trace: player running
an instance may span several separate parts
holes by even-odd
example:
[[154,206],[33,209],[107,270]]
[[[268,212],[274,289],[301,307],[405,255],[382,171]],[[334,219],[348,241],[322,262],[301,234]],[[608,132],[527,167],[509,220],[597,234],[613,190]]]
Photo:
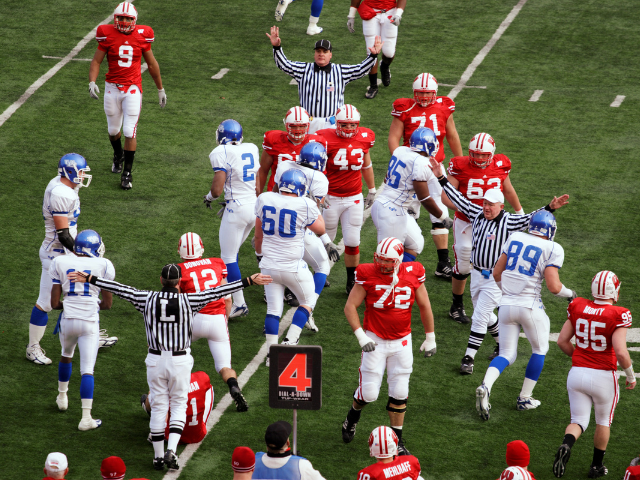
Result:
[[[635,389],[636,379],[626,344],[627,329],[631,327],[632,315],[628,309],[615,305],[619,299],[620,281],[612,271],[601,271],[592,278],[591,290],[594,301],[580,297],[576,298],[568,305],[568,317],[558,337],[558,347],[572,359],[572,367],[568,374],[567,383],[570,404],[571,422],[566,428],[563,443],[558,449],[553,466],[554,475],[559,478],[563,476],[575,442],[586,430],[589,424],[592,405],[595,411],[594,453],[588,476],[590,478],[596,478],[606,475],[608,471],[603,464],[603,460],[610,435],[610,430],[616,405],[619,399],[619,388],[617,374],[617,362],[623,368],[626,376],[626,390]],[[575,347],[571,341],[575,335]]]
[[[350,294],[344,309],[345,315],[362,349],[359,384],[354,393],[352,405],[342,427],[342,438],[346,444],[353,440],[362,409],[378,398],[383,377],[386,369],[389,396],[386,408],[389,413],[390,425],[398,440],[398,455],[410,455],[403,442],[402,431],[409,389],[409,380],[413,363],[411,324],[412,305],[417,302],[426,337],[420,348],[426,358],[435,355],[436,349],[433,314],[425,285],[425,268],[418,262],[402,263],[404,248],[400,240],[390,237],[382,240],[377,246],[373,264],[360,264],[356,271],[356,284]],[[364,323],[362,328],[357,308],[365,301]]]
[[379,461],[361,470],[358,475],[358,480],[417,480],[423,478],[420,476],[421,470],[420,463],[416,457],[412,455],[399,455],[398,438],[391,428],[384,426],[379,426],[374,429],[370,435],[368,443],[369,443],[370,457],[374,457]]
[[[108,60],[108,70],[106,77],[104,99],[104,108],[108,123],[108,135],[114,151],[112,173],[121,173],[121,188],[127,190],[132,188],[132,167],[137,146],[137,126],[142,104],[141,71],[141,59],[144,58],[149,72],[157,87],[160,107],[164,109],[167,99],[162,83],[159,66],[151,50],[151,43],[155,40],[153,28],[143,25],[137,25],[137,11],[131,2],[122,2],[114,10],[114,25],[99,25],[96,34],[98,45],[90,66],[89,77],[89,91],[91,98],[98,100],[100,91],[96,83],[100,69],[100,65],[106,55]],[[121,128],[125,137],[124,152],[121,143]]]
[[[250,143],[243,143],[243,129],[237,121],[229,119],[220,123],[216,132],[216,140],[218,145],[209,155],[214,174],[210,191],[204,196],[204,204],[211,210],[211,204],[224,192],[224,200],[218,214],[222,218],[219,231],[219,238],[221,257],[226,266],[230,283],[242,278],[238,263],[239,250],[253,228],[256,197],[256,178],[258,170],[258,147]],[[233,318],[246,316],[249,310],[244,298],[244,294],[242,290],[232,294],[233,304],[229,317]]]
[[[192,330],[192,343],[201,338],[206,338],[214,361],[216,371],[227,385],[231,396],[235,402],[237,411],[242,412],[247,411],[248,406],[238,384],[236,372],[231,368],[231,353],[230,340],[227,323],[228,314],[231,309],[230,300],[220,299],[211,302],[194,315]],[[179,285],[181,293],[197,293],[227,283],[227,267],[220,258],[202,258],[204,251],[203,243],[199,235],[189,231],[180,237],[178,252],[183,263],[179,264],[182,274]]]
[[[56,400],[59,410],[66,411],[68,407],[68,387],[72,371],[72,359],[77,344],[80,352],[80,369],[81,375],[80,390],[82,417],[78,427],[82,432],[100,427],[103,421],[93,418],[91,414],[93,401],[94,383],[94,370],[99,344],[99,311],[111,309],[112,303],[112,292],[102,291],[99,287],[87,283],[77,284],[66,277],[69,271],[80,271],[111,280],[115,279],[115,270],[111,261],[103,257],[105,248],[100,236],[95,230],[85,230],[78,233],[75,239],[73,254],[59,256],[53,259],[49,268],[49,273],[52,282],[51,297],[51,308],[64,311],[60,315],[59,334],[62,352],[58,368],[58,395]],[[60,299],[64,293],[64,302]]]
[[[326,174],[329,181],[329,191],[323,212],[327,233],[332,241],[335,239],[339,222],[341,225],[345,248],[345,265],[347,273],[346,291],[348,295],[355,284],[355,270],[359,263],[360,232],[364,221],[364,209],[371,207],[375,198],[376,189],[371,159],[369,151],[375,143],[375,132],[365,127],[360,127],[360,113],[353,105],[343,105],[335,115],[336,128],[319,130],[316,134],[325,138],[327,143],[328,160]],[[362,190],[362,181],[363,177],[367,186],[368,192],[365,200]]]

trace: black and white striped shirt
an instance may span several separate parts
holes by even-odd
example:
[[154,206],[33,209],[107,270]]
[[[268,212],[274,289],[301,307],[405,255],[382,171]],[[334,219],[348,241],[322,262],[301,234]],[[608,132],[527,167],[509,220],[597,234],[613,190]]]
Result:
[[344,105],[344,91],[347,84],[366,75],[375,64],[378,55],[370,54],[364,61],[357,65],[335,64],[331,63],[325,68],[330,67],[328,74],[323,68],[318,68],[315,63],[297,62],[288,60],[280,46],[273,48],[274,60],[279,69],[295,79],[298,84],[299,97],[300,105],[313,117],[329,117],[335,114],[338,109]]
[[475,267],[485,270],[492,270],[500,257],[502,247],[512,233],[527,230],[531,217],[537,212],[544,209],[552,210],[546,206],[528,214],[522,215],[511,214],[503,210],[496,218],[489,220],[485,218],[482,207],[473,203],[449,183],[444,177],[440,182],[447,196],[460,212],[464,213],[470,220],[472,224],[472,247],[471,262]]
[[97,277],[93,277],[91,282],[102,289],[108,291],[133,304],[136,309],[143,313],[147,339],[149,349],[164,351],[182,351],[190,347],[192,334],[193,315],[210,302],[235,292],[243,288],[243,279],[197,293],[180,293],[174,288],[166,288],[159,292],[140,290],[112,281]]

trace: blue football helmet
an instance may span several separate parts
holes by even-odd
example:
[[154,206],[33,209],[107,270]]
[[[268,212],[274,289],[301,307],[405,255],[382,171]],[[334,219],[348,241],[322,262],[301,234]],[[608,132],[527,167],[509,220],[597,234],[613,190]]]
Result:
[[435,155],[439,148],[439,143],[435,134],[431,129],[424,127],[418,127],[412,134],[409,142],[411,150],[419,152],[426,152],[430,157]]
[[70,153],[61,157],[58,167],[58,171],[59,175],[82,187],[88,187],[92,179],[92,175],[88,174],[90,170],[84,157],[76,153]]
[[292,193],[297,195],[299,197],[304,196],[306,191],[306,184],[307,180],[305,174],[301,171],[297,169],[289,169],[281,175],[278,187],[280,192]]
[[529,233],[541,236],[546,236],[549,240],[553,241],[557,229],[555,216],[550,211],[543,210],[534,214],[531,218],[529,225]]
[[302,148],[296,162],[300,165],[322,172],[324,171],[328,157],[324,145],[314,141],[306,144]]
[[237,144],[241,144],[243,139],[243,130],[239,122],[232,119],[227,119],[219,124],[216,135],[218,145]]
[[78,254],[87,255],[91,257],[98,258],[104,257],[105,247],[100,235],[95,230],[87,229],[78,233],[75,239],[74,253]]

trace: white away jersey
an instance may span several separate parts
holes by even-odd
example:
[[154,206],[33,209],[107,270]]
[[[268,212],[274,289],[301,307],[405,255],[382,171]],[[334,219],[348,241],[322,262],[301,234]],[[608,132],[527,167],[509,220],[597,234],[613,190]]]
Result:
[[80,214],[80,203],[77,190],[67,186],[61,182],[61,177],[57,176],[50,181],[46,188],[43,203],[42,211],[45,224],[45,238],[42,245],[47,252],[57,248],[64,251],[64,247],[60,242],[57,235],[54,221],[54,217],[58,216],[67,217],[69,222],[69,233],[74,239],[77,233],[77,218]]
[[70,282],[66,275],[71,271],[80,271],[112,281],[115,277],[115,270],[111,261],[105,258],[97,258],[81,256],[71,254],[55,257],[49,266],[49,274],[54,284],[61,284],[64,295],[64,316],[67,320],[71,318],[92,321],[98,321],[100,287],[91,284]]
[[256,180],[259,167],[259,152],[256,145],[249,143],[244,143],[239,145],[221,145],[215,148],[209,156],[214,172],[222,171],[226,171],[226,179],[224,187],[224,192],[225,200],[251,200],[256,198]]
[[545,268],[550,267],[562,268],[564,258],[564,250],[559,244],[525,232],[515,232],[509,238],[503,247],[502,252],[507,255],[507,264],[505,270],[502,274],[502,296],[501,305],[509,305],[522,306],[530,308],[544,308],[540,296]]
[[262,252],[263,258],[260,264],[260,268],[267,268],[282,271],[297,272],[301,264],[304,253],[304,238],[306,227],[314,223],[320,214],[319,210],[315,202],[307,197],[298,197],[286,196],[273,192],[265,192],[258,197],[255,208],[255,215],[261,220],[263,233]]
[[388,203],[392,203],[403,208],[399,211],[399,215],[406,214],[406,209],[413,204],[415,206],[417,199],[413,186],[413,181],[423,181],[428,182],[434,178],[428,164],[428,158],[422,156],[408,147],[400,146],[394,151],[389,163],[388,171],[385,178],[383,187],[378,196],[378,200],[384,205]]
[[325,174],[316,170],[300,165],[294,162],[282,162],[278,165],[274,179],[275,183],[278,185],[282,174],[289,169],[297,169],[303,172],[307,180],[306,184],[307,192],[310,192],[316,199],[320,200],[326,196],[328,192],[329,183]]

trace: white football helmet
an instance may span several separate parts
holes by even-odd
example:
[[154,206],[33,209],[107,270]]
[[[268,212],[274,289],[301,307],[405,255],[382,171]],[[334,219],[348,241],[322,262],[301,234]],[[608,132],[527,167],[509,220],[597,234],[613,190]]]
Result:
[[[404,251],[404,247],[401,241],[393,237],[387,237],[378,244],[374,257],[374,264],[381,273],[386,274],[393,274],[393,280],[391,285],[395,286],[399,280],[397,274],[403,259]],[[391,261],[392,265],[387,264]]]
[[[478,133],[471,139],[469,146],[469,153],[470,161],[475,165],[481,168],[485,168],[491,164],[495,151],[495,143],[492,137],[486,133]],[[478,159],[475,155],[484,155],[489,154],[488,159]]]
[[370,435],[369,442],[370,456],[378,458],[391,458],[397,455],[398,443],[398,439],[395,433],[390,427],[381,426],[374,429]]
[[288,111],[284,120],[285,127],[290,139],[296,142],[301,142],[308,132],[310,124],[310,117],[307,111],[303,107],[297,106],[292,108]]
[[509,467],[503,471],[499,479],[500,480],[532,480],[532,477],[529,471],[521,467],[513,466],[515,467]]
[[601,271],[593,277],[591,287],[592,295],[594,298],[603,300],[608,299],[612,299],[616,304],[619,296],[619,291],[621,283],[616,275],[610,271]]
[[178,253],[182,259],[193,260],[201,258],[204,252],[204,247],[201,238],[197,233],[189,232],[182,235],[179,242]]
[[[414,99],[419,106],[426,107],[436,102],[437,98],[438,83],[434,76],[428,73],[422,73],[417,76],[413,83]],[[433,96],[429,99],[420,98],[417,94],[417,92],[422,92],[433,93]]]
[[[121,2],[116,8],[114,12],[114,25],[116,29],[122,33],[126,34],[132,32],[136,26],[137,16],[137,11],[133,4],[129,2]],[[129,19],[128,21],[124,21],[118,20],[118,17],[125,17]]]
[[[337,135],[346,138],[353,138],[357,133],[360,120],[360,113],[353,105],[347,104],[342,106],[335,115],[336,125],[336,131]],[[348,123],[356,123],[356,127],[352,129],[346,129],[343,125]]]

